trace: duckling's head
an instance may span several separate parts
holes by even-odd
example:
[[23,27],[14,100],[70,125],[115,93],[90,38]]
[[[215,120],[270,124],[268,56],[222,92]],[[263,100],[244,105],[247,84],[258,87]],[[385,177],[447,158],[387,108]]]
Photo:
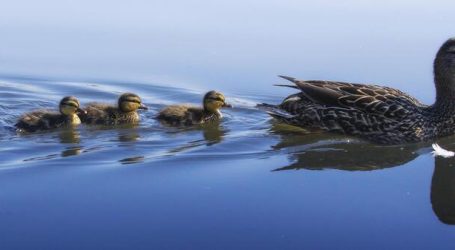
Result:
[[73,116],[77,114],[83,114],[87,112],[85,111],[80,108],[80,104],[77,98],[72,96],[68,96],[66,97],[65,97],[60,101],[59,106],[60,113],[67,116]]
[[222,93],[215,91],[210,91],[205,94],[205,95],[203,99],[203,104],[204,110],[209,112],[211,113],[215,113],[221,116],[219,109],[223,107],[232,107],[230,104],[226,103],[224,95]]
[[434,61],[434,73],[437,90],[437,95],[438,97],[450,95],[455,98],[455,37],[447,40],[441,47],[437,53],[436,57]]
[[132,112],[137,110],[138,109],[142,109],[147,110],[148,108],[143,104],[142,103],[141,99],[138,95],[131,93],[124,93],[119,97],[118,102],[119,109],[124,112]]

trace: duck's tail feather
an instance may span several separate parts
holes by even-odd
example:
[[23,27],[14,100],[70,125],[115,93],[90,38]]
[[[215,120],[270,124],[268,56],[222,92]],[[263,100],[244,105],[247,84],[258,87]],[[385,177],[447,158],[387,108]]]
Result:
[[277,75],[280,77],[287,80],[292,82],[296,82],[296,78],[291,77],[282,75]]
[[271,116],[276,119],[282,121],[286,121],[289,119],[295,118],[295,115],[293,115],[289,113],[284,110],[280,109],[277,105],[273,105],[265,103],[260,103],[262,104],[258,104],[257,107],[263,110]]
[[260,103],[255,106],[259,108],[260,109],[265,110],[277,108],[279,107],[276,105],[265,103]]
[[287,87],[292,88],[299,89],[299,87],[295,85],[281,84],[274,84],[274,86]]

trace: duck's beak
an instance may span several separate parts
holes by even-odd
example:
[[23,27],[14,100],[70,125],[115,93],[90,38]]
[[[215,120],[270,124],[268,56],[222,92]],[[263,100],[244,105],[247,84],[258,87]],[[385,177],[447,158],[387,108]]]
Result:
[[87,111],[84,110],[80,108],[77,108],[76,113],[76,114],[80,115],[78,114],[83,114],[83,115],[87,114]]
[[148,107],[141,103],[141,104],[138,109],[147,110],[148,110]]
[[224,103],[222,107],[225,108],[233,108],[233,106],[232,105],[228,103]]

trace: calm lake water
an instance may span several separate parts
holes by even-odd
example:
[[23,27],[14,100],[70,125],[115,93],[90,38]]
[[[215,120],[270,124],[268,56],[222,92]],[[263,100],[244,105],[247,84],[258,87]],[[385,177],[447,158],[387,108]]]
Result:
[[[298,129],[278,124],[254,107],[259,102],[277,103],[295,90],[272,86],[284,82],[275,75],[284,74],[306,79],[326,79],[373,83],[399,88],[430,104],[434,98],[431,64],[437,49],[449,37],[455,35],[453,27],[455,3],[447,1],[424,3],[412,1],[368,3],[352,0],[335,3],[324,1],[316,3],[296,1],[222,1],[218,3],[195,1],[157,3],[137,0],[126,3],[107,1],[57,1],[45,0],[25,5],[23,1],[5,4],[0,11],[0,190],[0,249],[106,249],[110,248],[153,249],[453,249],[455,245],[455,159],[432,158],[431,143],[390,146],[379,146],[351,138],[327,134],[306,134]],[[83,104],[93,100],[114,103],[119,94],[126,91],[138,93],[150,109],[141,113],[142,122],[138,127],[102,128],[86,126],[23,135],[15,133],[13,125],[22,113],[39,108],[55,108],[63,95],[75,95]],[[224,110],[225,117],[220,123],[197,128],[181,129],[165,127],[153,119],[158,110],[168,104],[184,102],[200,104],[203,93],[212,89],[223,91],[234,108]],[[444,148],[455,150],[455,136],[437,140]]]

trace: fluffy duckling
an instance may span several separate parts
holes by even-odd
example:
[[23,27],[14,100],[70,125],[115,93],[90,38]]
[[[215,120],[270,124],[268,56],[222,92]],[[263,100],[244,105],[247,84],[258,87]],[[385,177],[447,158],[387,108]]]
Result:
[[148,108],[142,104],[141,98],[137,95],[132,93],[124,93],[119,97],[117,106],[113,106],[108,104],[100,103],[90,103],[85,106],[86,114],[81,117],[82,122],[85,123],[95,125],[111,125],[132,124],[136,124],[141,120],[137,112],[138,109],[142,109],[147,110]]
[[160,111],[156,118],[161,121],[170,125],[177,126],[189,126],[208,122],[218,120],[223,117],[220,111],[220,108],[227,107],[232,107],[231,105],[226,103],[224,95],[222,93],[215,91],[210,91],[205,94],[203,101],[203,107],[196,107],[182,104],[180,105],[172,105],[166,107]]
[[19,131],[33,132],[41,130],[45,130],[67,126],[76,125],[82,123],[78,115],[84,114],[86,112],[79,108],[80,104],[76,97],[71,96],[67,96],[62,99],[59,104],[59,113],[57,112],[46,110],[38,110],[27,113],[21,116],[15,126]]

